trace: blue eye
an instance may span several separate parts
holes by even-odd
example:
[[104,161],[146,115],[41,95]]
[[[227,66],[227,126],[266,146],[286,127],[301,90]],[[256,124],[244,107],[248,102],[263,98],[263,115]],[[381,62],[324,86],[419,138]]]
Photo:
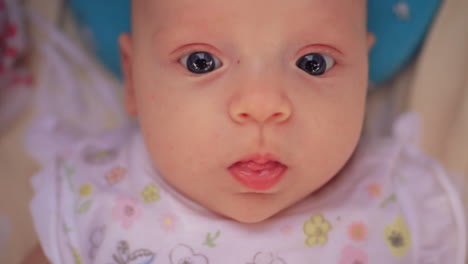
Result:
[[330,56],[325,55],[317,53],[311,53],[302,57],[297,61],[296,66],[298,67],[307,73],[311,75],[316,76],[322,75],[328,71],[328,70],[334,66],[335,62]]
[[190,72],[197,74],[204,74],[213,71],[221,66],[220,60],[211,54],[207,52],[195,52],[181,58],[180,63],[186,67]]

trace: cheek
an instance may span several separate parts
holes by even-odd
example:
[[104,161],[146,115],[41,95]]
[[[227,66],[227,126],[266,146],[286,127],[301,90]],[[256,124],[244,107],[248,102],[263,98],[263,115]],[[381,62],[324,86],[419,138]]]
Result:
[[311,134],[302,136],[308,140],[304,140],[300,146],[302,149],[302,155],[298,157],[298,169],[303,180],[297,182],[297,188],[306,192],[315,191],[335,176],[343,167],[351,156],[355,148],[359,138],[360,126],[358,121],[344,125],[340,119],[336,124],[332,121],[324,119],[319,121],[319,125],[307,129]]
[[200,167],[207,166],[208,157],[217,157],[221,138],[221,126],[215,109],[206,102],[199,100],[190,99],[191,95],[172,96],[158,92],[158,95],[142,98],[145,102],[141,101],[142,105],[139,117],[141,127],[158,167],[177,168],[176,170],[194,170]]
[[353,83],[351,81],[341,83],[335,86],[326,88],[336,90],[336,92],[323,93],[319,96],[315,94],[309,97],[304,96],[296,101],[300,104],[296,109],[297,116],[300,127],[296,128],[296,136],[292,138],[296,147],[304,152],[304,155],[296,157],[304,165],[303,170],[317,168],[323,172],[315,174],[317,177],[330,178],[341,168],[351,155],[359,139],[364,116],[365,94],[365,82]]

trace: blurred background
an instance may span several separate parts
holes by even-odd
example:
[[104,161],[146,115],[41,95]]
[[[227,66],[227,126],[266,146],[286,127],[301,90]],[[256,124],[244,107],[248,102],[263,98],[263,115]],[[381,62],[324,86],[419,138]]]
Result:
[[[59,115],[71,125],[67,128],[81,129],[83,133],[95,133],[108,129],[113,129],[128,121],[120,108],[122,87],[116,38],[122,32],[129,31],[129,0],[0,0],[0,98],[0,263],[19,263],[37,243],[29,211],[28,204],[33,196],[30,179],[40,168],[38,160],[48,155],[37,150],[40,144],[34,134],[35,124],[51,114]],[[389,134],[393,120],[401,113],[408,111],[416,112],[421,117],[422,125],[421,147],[428,153],[442,162],[462,194],[466,206],[468,195],[464,192],[468,167],[468,0],[391,0],[387,1],[369,0],[368,28],[376,37],[376,43],[370,55],[370,80],[367,117],[364,132],[370,136]]]

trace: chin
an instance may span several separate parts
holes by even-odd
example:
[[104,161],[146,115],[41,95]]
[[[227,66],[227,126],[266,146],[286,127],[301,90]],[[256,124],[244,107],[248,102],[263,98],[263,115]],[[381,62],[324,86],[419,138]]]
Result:
[[[231,207],[229,211],[225,210],[228,208],[223,208],[224,210],[219,213],[229,218],[241,223],[249,224],[253,224],[262,222],[272,217],[277,214],[280,210],[280,208],[272,208],[263,203],[258,204],[254,202],[250,201],[250,203],[246,202],[241,203],[237,206]],[[272,204],[275,203],[271,201],[268,203]]]
[[238,222],[246,224],[253,224],[260,223],[268,219],[273,216],[271,214],[265,215],[261,215],[253,213],[249,213],[247,214],[239,214],[234,216],[230,216],[230,218]]

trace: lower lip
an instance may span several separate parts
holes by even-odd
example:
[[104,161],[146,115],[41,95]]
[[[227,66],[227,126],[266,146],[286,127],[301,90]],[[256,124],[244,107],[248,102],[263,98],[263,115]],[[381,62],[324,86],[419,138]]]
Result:
[[286,166],[276,162],[273,164],[265,167],[265,169],[254,170],[250,169],[245,166],[242,166],[242,163],[237,163],[228,168],[234,178],[247,188],[258,191],[265,191],[270,189],[277,185],[282,178],[287,168]]

